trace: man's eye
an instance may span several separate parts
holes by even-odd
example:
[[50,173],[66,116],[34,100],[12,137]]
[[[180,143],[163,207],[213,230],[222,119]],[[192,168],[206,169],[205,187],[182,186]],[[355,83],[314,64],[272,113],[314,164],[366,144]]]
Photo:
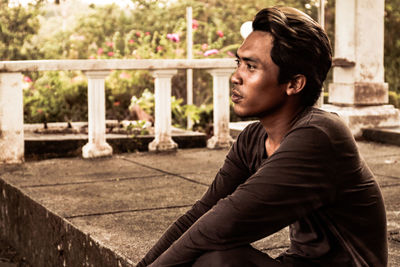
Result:
[[241,60],[237,59],[235,61],[238,67],[240,65],[240,61]]
[[254,70],[256,67],[255,66],[251,64],[247,64],[247,68],[250,70]]

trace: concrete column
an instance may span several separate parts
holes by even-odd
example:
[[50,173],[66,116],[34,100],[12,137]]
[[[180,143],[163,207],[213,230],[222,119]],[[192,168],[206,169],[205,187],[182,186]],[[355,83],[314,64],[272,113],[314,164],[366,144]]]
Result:
[[22,163],[24,160],[24,135],[23,112],[22,73],[0,73],[0,163]]
[[83,158],[94,158],[108,156],[112,156],[112,148],[106,141],[106,133],[105,110],[105,78],[109,75],[109,71],[89,71],[84,73],[88,79],[88,142],[82,149],[82,154]]
[[149,151],[172,151],[177,149],[177,144],[172,140],[171,127],[171,80],[173,76],[177,73],[177,70],[158,70],[153,72],[153,77],[155,77],[155,139],[150,143],[148,147]]
[[[193,31],[192,26],[193,22],[192,15],[192,7],[187,7],[186,10],[186,15],[187,23],[186,21],[187,33],[187,59],[190,60],[193,58]],[[192,105],[193,103],[193,69],[187,69],[187,105]],[[193,126],[193,122],[189,115],[187,121],[187,129],[191,130]]]
[[324,105],[322,108],[339,113],[347,121],[351,129],[356,136],[361,135],[361,128],[383,126],[398,126],[400,114],[392,105],[386,105],[388,101],[388,85],[384,81],[384,67],[383,63],[384,41],[384,0],[336,0],[335,45],[335,53],[333,75],[333,82],[329,87],[329,101],[333,105]]
[[229,125],[230,109],[229,105],[230,93],[229,82],[231,74],[234,72],[234,69],[213,69],[209,71],[213,78],[213,129],[214,133],[213,137],[209,139],[207,143],[207,147],[211,149],[225,148],[229,148],[233,142],[233,140],[229,133]]

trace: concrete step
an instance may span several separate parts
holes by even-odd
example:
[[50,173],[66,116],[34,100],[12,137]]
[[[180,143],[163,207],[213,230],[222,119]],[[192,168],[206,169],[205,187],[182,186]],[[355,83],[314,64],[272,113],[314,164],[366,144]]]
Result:
[[391,128],[385,127],[386,128],[381,127],[383,128],[373,128],[363,129],[362,137],[366,139],[366,140],[383,143],[395,145],[400,146],[400,127],[389,127]]
[[[28,124],[24,126],[25,154],[25,159],[41,159],[61,157],[78,157],[82,154],[81,149],[88,141],[88,135],[83,133],[36,133],[35,130],[43,128],[43,124]],[[138,135],[107,133],[106,138],[107,142],[112,146],[114,154],[141,151],[147,151],[149,143],[154,140],[154,134]],[[177,143],[179,148],[197,148],[206,147],[207,138],[205,133],[195,132],[172,127],[172,139]],[[60,128],[66,127],[66,123],[49,123],[49,129]],[[77,122],[72,125],[77,129],[85,126],[85,123]]]

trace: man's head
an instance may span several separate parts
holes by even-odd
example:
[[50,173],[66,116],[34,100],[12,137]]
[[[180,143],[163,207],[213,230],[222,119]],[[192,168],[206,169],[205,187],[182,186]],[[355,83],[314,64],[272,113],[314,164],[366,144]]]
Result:
[[307,15],[297,9],[286,7],[274,7],[261,10],[256,15],[252,25],[254,31],[269,32],[273,38],[273,45],[270,54],[272,60],[279,68],[278,83],[286,83],[293,79],[296,75],[300,74],[306,76],[306,84],[300,93],[302,106],[313,106],[321,94],[322,85],[331,66],[332,60],[332,50],[327,36],[324,30],[313,20]]

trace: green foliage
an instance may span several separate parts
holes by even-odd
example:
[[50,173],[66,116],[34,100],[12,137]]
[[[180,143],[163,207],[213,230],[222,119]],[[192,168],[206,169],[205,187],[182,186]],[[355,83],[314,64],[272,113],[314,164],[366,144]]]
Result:
[[38,79],[34,82],[29,82],[30,78],[25,78],[24,99],[24,118],[25,122],[46,122],[69,121],[78,121],[87,120],[87,83],[86,78],[77,72],[72,72],[50,71],[51,72],[46,72]]
[[400,93],[400,78],[399,74],[400,66],[400,41],[399,37],[400,25],[400,0],[392,0],[388,1],[385,1],[385,23],[384,46],[385,46],[384,55],[385,79],[389,85],[389,90]]
[[107,77],[105,86],[106,90],[106,117],[109,119],[124,120],[129,114],[129,108],[131,101],[132,96],[141,94],[148,88],[154,88],[154,83],[152,77],[148,71],[112,71],[110,75]]
[[391,104],[395,106],[396,108],[400,108],[400,93],[397,93],[393,91],[389,91],[389,104]]
[[[131,0],[136,7],[132,9],[123,9],[116,5],[97,6],[91,5],[86,11],[79,3],[79,10],[72,13],[77,16],[73,24],[68,17],[66,27],[54,26],[51,31],[45,31],[35,36],[39,28],[38,17],[42,0],[26,7],[18,6],[11,8],[4,8],[10,1],[0,0],[2,7],[0,11],[0,59],[85,59],[89,58],[108,59],[114,58],[143,59],[186,58],[186,6],[192,6],[195,21],[193,27],[193,58],[231,57],[242,41],[239,31],[241,24],[245,21],[252,20],[257,11],[267,6],[284,5],[299,8],[317,20],[317,0],[250,0],[246,1],[230,0],[223,1],[211,0],[179,0],[175,1],[161,0]],[[24,92],[25,98],[25,122],[75,120],[87,120],[86,78],[79,72],[41,72],[26,74],[34,80]],[[154,88],[153,78],[148,71],[112,71],[106,81],[106,119],[126,119],[132,97],[141,96],[136,101],[148,101],[139,104],[149,113],[153,112],[154,99],[151,92],[146,88]],[[172,78],[173,114],[174,125],[184,126],[188,115],[194,120],[196,129],[206,129],[212,118],[212,78],[205,70],[193,70],[194,105],[185,105],[186,97],[186,72],[181,70]],[[397,74],[400,67],[400,42],[398,36],[400,25],[400,0],[386,0],[385,5],[385,78],[393,92],[400,93],[400,79]],[[334,29],[335,1],[327,1],[325,27],[333,43]],[[61,9],[53,5],[42,19],[44,23],[54,23],[60,19]],[[390,93],[390,102],[398,106],[398,94]],[[239,120],[232,112],[230,120]],[[75,3],[79,0],[69,0],[65,3]],[[45,29],[52,28],[45,25]]]
[[133,137],[139,135],[147,135],[149,134],[149,130],[148,129],[149,125],[148,122],[141,120],[137,120],[139,121],[134,121],[129,123],[125,128],[129,135],[130,133]]
[[20,4],[16,4],[9,0],[0,0],[0,60],[10,60],[33,59],[37,58],[37,50],[33,45],[31,41],[34,36],[39,30],[39,24],[38,17],[41,5],[43,1],[39,0],[34,1],[25,7]]
[[[186,128],[187,119],[188,117],[194,122],[193,130],[204,131],[212,119],[213,105],[211,104],[203,104],[199,106],[191,105],[183,105],[183,99],[172,96],[171,99],[171,109],[172,123],[174,127],[181,128]],[[143,110],[150,115],[154,116],[154,100],[155,102],[154,94],[147,89],[145,89],[140,97],[133,96],[131,100],[131,105],[137,105]]]
[[[87,121],[87,78],[80,72],[51,71],[42,73],[37,80],[31,81],[32,79],[25,75],[24,90],[24,116],[25,122],[33,123],[42,122],[71,121]],[[153,79],[147,71],[138,72],[120,71],[113,71],[106,80],[106,115],[107,119],[124,120],[128,115],[129,107],[131,103],[130,98],[137,92],[144,92],[146,88],[152,88]],[[29,75],[34,76],[35,72]]]
[[146,88],[143,92],[141,96],[138,98],[135,96],[132,97],[131,102],[131,107],[135,105],[137,105],[144,111],[148,114],[153,116],[154,114],[154,103],[155,101],[154,94],[151,92]]

